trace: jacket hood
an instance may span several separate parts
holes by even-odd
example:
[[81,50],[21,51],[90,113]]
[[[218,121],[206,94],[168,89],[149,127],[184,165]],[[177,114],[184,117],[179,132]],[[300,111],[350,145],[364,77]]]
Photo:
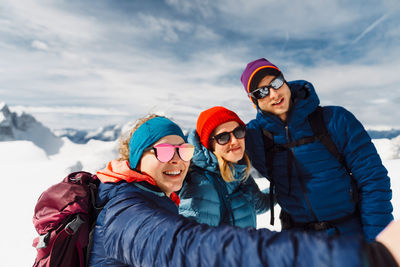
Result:
[[[161,196],[166,195],[157,186],[156,181],[149,175],[140,173],[129,168],[129,162],[125,161],[111,160],[104,169],[97,171],[97,176],[101,182],[99,190],[99,203],[106,203],[110,199],[116,196],[120,190],[124,189],[125,187],[129,186],[129,183],[135,183],[149,191]],[[170,198],[179,206],[179,198],[176,193],[172,192]]]
[[[301,123],[306,120],[308,115],[314,111],[320,103],[319,99],[314,88],[312,84],[306,81],[302,80],[298,80],[296,81],[292,81],[287,83],[291,91],[291,108],[289,112],[288,121],[287,123],[290,125],[297,125]],[[273,132],[274,132],[274,127],[278,126],[282,126],[285,124],[278,117],[269,113],[261,111],[257,106],[257,120],[263,123],[263,127]]]
[[125,181],[129,183],[135,181],[139,182],[141,181],[145,181],[153,185],[157,185],[154,179],[146,174],[142,174],[129,168],[129,161],[125,161],[111,160],[104,169],[97,171],[97,176],[102,183],[110,182],[111,183],[116,183],[121,181]]
[[[195,146],[193,157],[191,161],[192,165],[196,166],[202,169],[204,169],[217,174],[220,175],[219,163],[216,157],[213,152],[204,147],[200,141],[199,135],[197,133],[195,129],[189,133],[188,138],[188,142]],[[241,179],[243,176],[247,166],[240,164],[234,164],[235,172],[235,179]]]

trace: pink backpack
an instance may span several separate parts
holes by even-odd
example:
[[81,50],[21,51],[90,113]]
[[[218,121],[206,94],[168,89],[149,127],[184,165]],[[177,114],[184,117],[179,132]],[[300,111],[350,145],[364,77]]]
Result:
[[60,267],[66,266],[71,267],[75,266],[82,267],[88,265],[89,255],[91,248],[91,242],[90,233],[94,227],[97,215],[101,208],[96,207],[95,202],[99,181],[95,175],[83,171],[71,173],[60,182],[52,186],[42,193],[37,202],[34,212],[33,223],[40,237],[34,239],[33,245],[37,250],[37,254],[34,267],[44,266],[49,267],[55,266]]

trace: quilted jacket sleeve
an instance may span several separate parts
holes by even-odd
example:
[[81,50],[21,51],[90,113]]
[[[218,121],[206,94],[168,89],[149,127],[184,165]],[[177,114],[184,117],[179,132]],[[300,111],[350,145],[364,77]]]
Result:
[[312,235],[288,231],[279,233],[270,231],[266,229],[256,230],[252,228],[244,229],[230,226],[212,227],[189,220],[179,215],[169,212],[142,198],[139,193],[131,196],[117,199],[109,206],[104,218],[104,223],[101,231],[104,238],[105,255],[129,266],[342,266],[362,266],[364,255],[361,240],[356,238],[328,238],[324,235]]
[[209,225],[215,226],[219,225],[221,217],[220,214],[220,205],[221,205],[219,196],[213,184],[210,183],[208,179],[196,172],[191,172],[189,177],[187,177],[183,187],[180,192],[180,198],[179,213],[186,217],[193,219],[200,223],[205,223]]
[[375,147],[372,142],[368,134],[360,123],[353,114],[343,108],[338,107],[335,114],[332,115],[338,119],[331,120],[338,122],[332,132],[337,132],[336,139],[340,144],[347,163],[357,181],[357,184],[359,192],[361,217],[363,226],[363,230],[367,241],[373,241],[379,232],[393,220],[392,212],[393,210],[391,202],[392,194],[390,186],[390,180],[386,169],[383,165]]
[[268,187],[266,190],[261,191],[253,178],[250,176],[241,186],[242,190],[247,193],[251,195],[256,213],[259,214],[263,213],[268,211],[270,207],[269,191]]

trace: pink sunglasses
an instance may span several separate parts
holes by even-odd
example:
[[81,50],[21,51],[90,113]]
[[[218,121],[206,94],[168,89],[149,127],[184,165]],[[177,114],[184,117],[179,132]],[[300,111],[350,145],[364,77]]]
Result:
[[194,146],[188,143],[186,143],[179,145],[172,145],[167,143],[163,143],[155,146],[144,149],[144,151],[147,151],[154,150],[155,155],[156,157],[159,161],[164,163],[170,161],[174,156],[176,150],[180,158],[184,161],[189,161],[193,156],[194,150]]

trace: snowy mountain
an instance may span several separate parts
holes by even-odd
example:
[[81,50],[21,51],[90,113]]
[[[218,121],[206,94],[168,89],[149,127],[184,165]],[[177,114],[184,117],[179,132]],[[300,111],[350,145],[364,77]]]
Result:
[[35,119],[32,115],[24,113],[20,114],[15,112],[11,112],[8,107],[5,103],[0,102],[0,141],[5,141],[26,140],[31,141],[37,146],[41,148],[45,151],[47,155],[52,155],[57,153],[63,144],[63,142],[60,137],[55,136],[51,130],[43,125]]
[[376,139],[387,138],[389,139],[394,138],[398,136],[400,136],[400,129],[381,130],[376,130],[370,129],[367,131],[372,139]]
[[[116,141],[122,133],[125,133],[131,129],[134,122],[133,121],[122,124],[114,124],[94,129],[82,129],[66,128],[52,131],[40,123],[31,115],[24,112],[11,112],[5,103],[0,103],[0,141],[26,140],[31,141],[40,148],[44,149],[47,155],[52,155],[57,153],[63,144],[63,138],[67,138],[75,144],[87,144],[90,140],[107,141]],[[390,159],[400,158],[400,129],[381,130],[369,129],[367,131],[375,143],[379,142],[381,147],[388,151],[383,154]],[[188,132],[183,125],[184,133]]]
[[[105,141],[114,141],[118,139],[121,134],[124,130],[122,129],[128,129],[129,131],[129,127],[133,122],[129,122],[125,124],[114,124],[102,127],[95,129],[88,130],[82,129],[66,128],[57,130],[54,130],[54,134],[59,137],[66,137],[75,143],[80,144],[85,144],[92,139],[96,140]],[[367,131],[372,139],[392,139],[400,135],[400,129],[381,130],[367,129]],[[187,131],[183,125],[182,125],[184,132],[187,133]]]
[[55,134],[60,137],[66,137],[75,143],[80,144],[85,144],[92,139],[96,140],[107,141],[112,141],[116,140],[120,136],[123,125],[110,125],[108,126],[102,127],[95,130],[87,130],[68,128],[63,129],[54,131]]

